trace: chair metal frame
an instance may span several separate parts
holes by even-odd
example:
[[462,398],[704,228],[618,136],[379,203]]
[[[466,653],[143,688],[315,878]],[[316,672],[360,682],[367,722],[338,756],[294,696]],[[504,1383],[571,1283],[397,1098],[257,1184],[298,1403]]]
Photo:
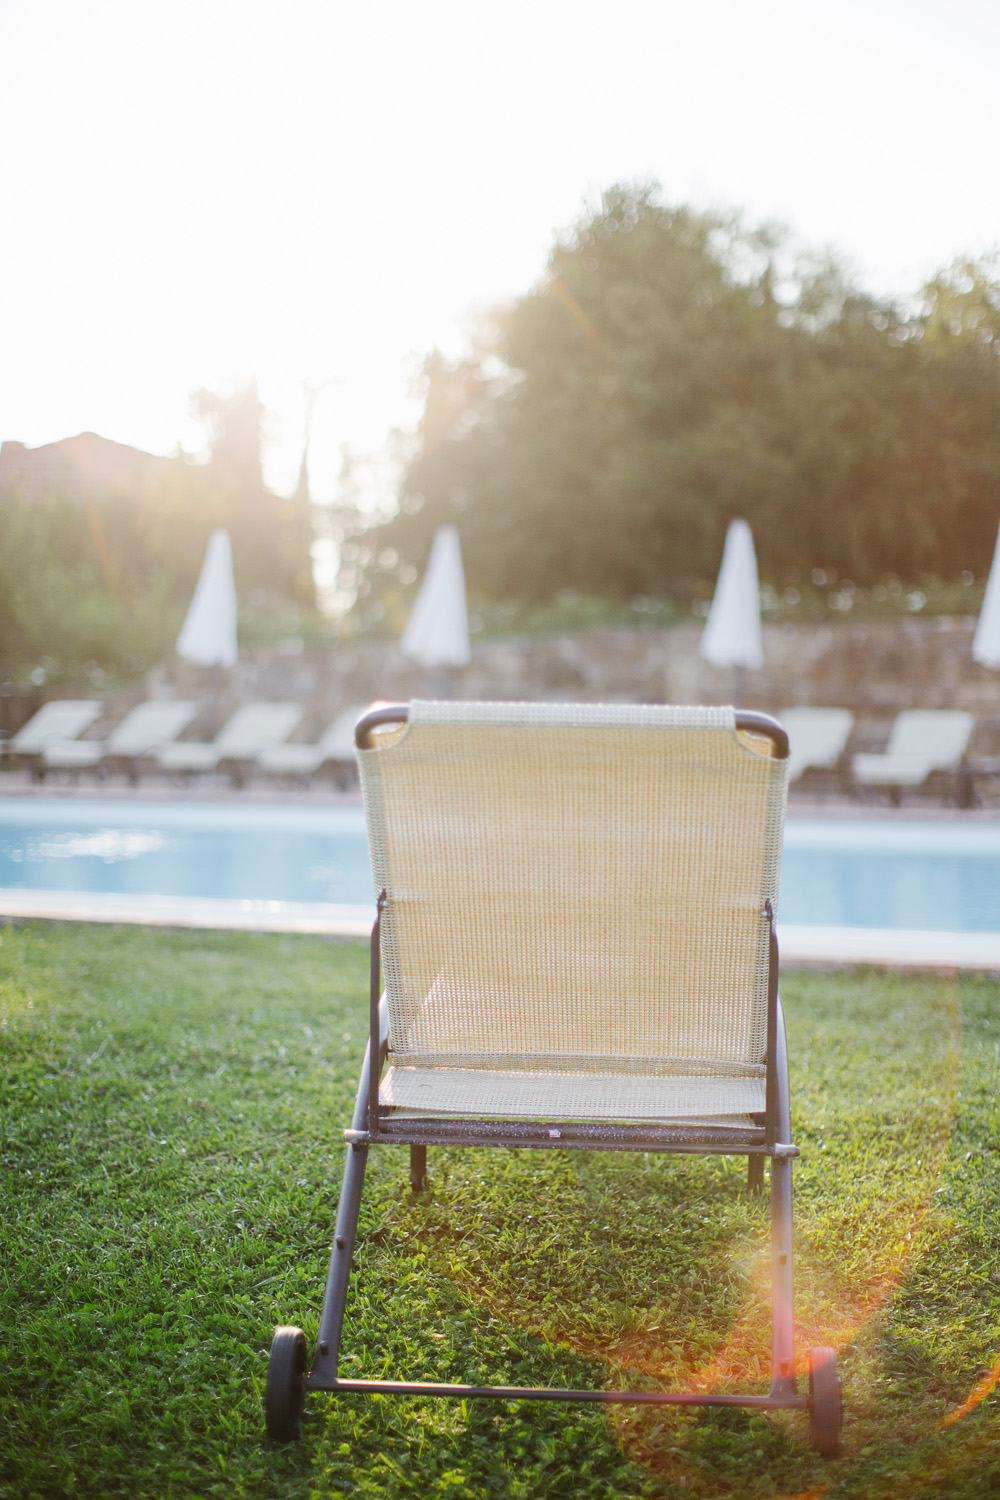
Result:
[[[823,1442],[823,1424],[832,1422],[834,1398],[827,1393],[817,1441],[816,1400],[798,1391],[795,1369],[793,1294],[792,1163],[800,1151],[791,1141],[790,1098],[785,1024],[778,987],[779,955],[773,908],[768,900],[769,945],[764,1113],[746,1127],[634,1124],[606,1121],[476,1119],[409,1116],[395,1119],[379,1103],[379,1085],[388,1049],[389,1017],[381,980],[381,922],[387,894],[380,893],[370,946],[370,1030],[351,1125],[344,1133],[347,1152],[314,1358],[307,1371],[301,1330],[279,1327],[272,1350],[273,1388],[265,1399],[269,1432],[276,1438],[297,1436],[300,1405],[307,1392],[537,1400],[625,1405],[732,1407],[810,1411],[814,1442],[825,1452],[836,1452],[836,1442]],[[388,1379],[343,1378],[337,1368],[368,1153],[375,1145],[409,1145],[411,1183],[415,1193],[423,1188],[428,1145],[746,1155],[750,1191],[762,1190],[765,1161],[770,1161],[772,1310],[771,1379],[767,1394],[494,1386]],[[788,736],[776,721],[762,714],[737,711],[736,729],[769,736],[779,759],[788,755]],[[357,723],[356,742],[364,750],[377,727],[407,721],[407,706],[395,705],[371,710]],[[836,1434],[840,1425],[840,1390],[834,1362],[832,1380],[836,1380]],[[814,1350],[811,1355],[832,1356],[833,1350]]]

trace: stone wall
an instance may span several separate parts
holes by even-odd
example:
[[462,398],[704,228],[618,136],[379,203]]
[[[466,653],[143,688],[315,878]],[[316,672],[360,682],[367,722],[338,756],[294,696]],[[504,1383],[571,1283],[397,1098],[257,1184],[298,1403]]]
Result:
[[[606,627],[549,636],[496,638],[475,642],[470,667],[450,674],[420,668],[405,659],[395,645],[368,641],[294,655],[262,650],[240,664],[225,684],[223,709],[251,697],[295,699],[308,706],[301,732],[306,738],[320,731],[343,705],[423,696],[724,703],[734,699],[735,674],[710,667],[697,655],[701,626],[693,623],[668,627]],[[974,620],[963,617],[935,617],[888,622],[766,625],[763,630],[765,667],[746,676],[742,692],[744,705],[772,711],[800,703],[849,707],[861,719],[887,724],[900,709],[959,707],[1000,723],[1000,675],[973,664],[970,651]],[[173,661],[151,674],[150,691],[203,695],[208,675]]]

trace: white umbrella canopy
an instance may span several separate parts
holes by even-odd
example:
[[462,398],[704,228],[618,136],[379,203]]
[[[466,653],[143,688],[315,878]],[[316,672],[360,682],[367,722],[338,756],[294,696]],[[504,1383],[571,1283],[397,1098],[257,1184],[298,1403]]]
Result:
[[199,579],[176,646],[177,654],[199,665],[233,667],[238,659],[237,632],[237,608],[230,538],[226,529],[218,528],[210,537]]
[[1000,529],[998,537],[983,603],[972,644],[972,655],[974,660],[989,668],[1000,669]]
[[731,522],[726,535],[722,561],[712,602],[699,647],[700,655],[715,666],[757,669],[763,666],[757,566],[751,530],[746,520],[737,519]]
[[452,525],[439,527],[435,535],[428,565],[415,606],[400,642],[401,650],[414,661],[429,667],[465,666],[469,663],[470,653],[464,576],[458,532]]

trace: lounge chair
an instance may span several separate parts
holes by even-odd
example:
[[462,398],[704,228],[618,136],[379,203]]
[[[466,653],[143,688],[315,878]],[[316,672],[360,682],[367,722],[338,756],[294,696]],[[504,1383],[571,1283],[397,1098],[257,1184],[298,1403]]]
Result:
[[233,713],[214,741],[209,743],[177,741],[162,747],[155,756],[158,767],[169,775],[186,777],[219,769],[228,771],[234,785],[242,785],[251,765],[264,749],[285,739],[294,729],[304,713],[299,704],[255,702],[243,705]]
[[867,753],[856,754],[852,761],[852,776],[857,787],[885,789],[896,804],[900,801],[902,790],[922,787],[933,773],[947,772],[953,777],[955,801],[961,803],[966,799],[962,764],[975,721],[972,713],[956,710],[912,710],[898,714],[893,724],[885,752],[881,754]]
[[177,700],[157,700],[136,705],[111,732],[106,740],[56,740],[46,745],[42,753],[44,769],[76,772],[87,770],[124,769],[132,782],[137,781],[141,759],[171,742],[186,728],[197,712],[197,703]]
[[54,741],[66,742],[81,734],[100,717],[104,704],[95,700],[53,700],[43,705],[21,729],[6,744],[8,763],[12,756],[27,760],[35,777],[41,779],[44,775],[42,755],[47,746]]
[[[371,950],[370,1033],[351,1128],[316,1350],[309,1364],[303,1331],[289,1324],[275,1332],[265,1386],[265,1426],[275,1440],[295,1437],[305,1393],[315,1391],[796,1409],[808,1411],[814,1444],[831,1454],[840,1440],[840,1388],[833,1349],[810,1351],[810,1395],[797,1389],[793,1345],[791,1183],[789,1086],[774,923],[785,799],[787,736],[771,718],[729,709],[586,705],[416,703],[366,712],[356,731],[377,903]],[[772,1374],[769,1393],[559,1390],[340,1377],[338,1356],[367,1157],[373,1144],[409,1145],[411,1185],[423,1188],[428,1146],[445,1145],[696,1152],[747,1155],[751,1187],[761,1190],[764,1160],[771,1162],[772,1276]]]
[[356,751],[354,739],[355,726],[365,710],[364,706],[356,705],[342,710],[315,744],[285,743],[269,746],[257,758],[253,767],[276,779],[291,779],[307,781],[326,772],[342,787],[346,787],[356,775]]
[[785,710],[778,716],[789,737],[789,782],[793,783],[808,772],[835,772],[842,759],[855,718],[849,710],[838,708],[814,707],[798,707]]

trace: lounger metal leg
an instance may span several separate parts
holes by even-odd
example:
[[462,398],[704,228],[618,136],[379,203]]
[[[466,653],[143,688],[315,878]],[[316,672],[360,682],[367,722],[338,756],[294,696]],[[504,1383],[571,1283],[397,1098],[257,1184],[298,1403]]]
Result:
[[[306,1381],[307,1388],[314,1381],[324,1382],[336,1379],[337,1363],[366,1168],[368,1152],[367,1143],[359,1142],[347,1146],[342,1187],[338,1207],[315,1357],[310,1374]],[[369,1044],[363,1063],[352,1123],[352,1129],[363,1131],[367,1123],[370,1079]],[[387,1043],[388,1018],[384,999],[379,1010],[380,1033],[379,1064],[383,1062]]]
[[751,1155],[748,1159],[747,1187],[749,1192],[755,1196],[762,1194],[764,1179],[764,1159],[762,1155]]
[[[792,1163],[789,1158],[776,1156],[771,1159],[772,1284],[772,1396],[795,1395],[792,1227]],[[777,1084],[777,1128],[779,1141],[791,1141],[790,1099],[786,1036],[783,1011],[779,997],[778,1006],[775,1069]]]
[[331,1252],[316,1354],[309,1378],[335,1378],[344,1315],[368,1152],[368,1145],[353,1145],[348,1147],[333,1244]]
[[410,1144],[410,1183],[413,1193],[420,1193],[424,1188],[426,1181],[426,1172],[427,1150],[426,1145],[416,1144]]

